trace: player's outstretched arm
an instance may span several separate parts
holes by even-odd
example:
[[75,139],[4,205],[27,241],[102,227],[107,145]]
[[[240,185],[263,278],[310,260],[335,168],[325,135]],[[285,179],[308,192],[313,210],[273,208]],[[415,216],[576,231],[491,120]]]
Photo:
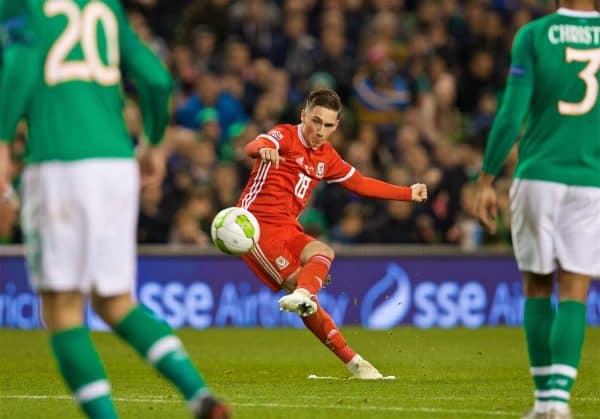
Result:
[[340,184],[345,188],[362,196],[381,199],[409,201],[422,202],[427,199],[427,185],[420,183],[415,184],[409,187],[393,185],[387,182],[368,177],[364,177],[356,170],[353,175]]

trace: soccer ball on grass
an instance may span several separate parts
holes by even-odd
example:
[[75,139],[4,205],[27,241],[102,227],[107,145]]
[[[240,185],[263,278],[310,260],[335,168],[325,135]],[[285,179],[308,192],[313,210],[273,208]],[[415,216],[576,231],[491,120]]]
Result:
[[237,207],[230,207],[222,210],[216,215],[211,224],[211,234],[212,240],[216,247],[224,253],[230,255],[239,256],[250,252],[258,241],[260,236],[260,228],[256,219],[252,213],[245,209]]

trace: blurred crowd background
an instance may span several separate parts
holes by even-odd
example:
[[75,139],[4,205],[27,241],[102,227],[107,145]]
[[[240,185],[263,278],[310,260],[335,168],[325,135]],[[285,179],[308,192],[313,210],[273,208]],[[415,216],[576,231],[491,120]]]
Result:
[[[139,243],[210,246],[210,222],[221,207],[234,206],[254,163],[243,155],[243,145],[278,123],[297,123],[306,93],[313,88],[325,86],[337,90],[344,103],[341,126],[331,140],[342,156],[363,174],[405,186],[419,181],[428,184],[430,198],[425,205],[360,198],[337,185],[320,184],[300,220],[308,233],[336,244],[378,243],[449,244],[467,249],[510,244],[508,191],[517,156],[514,150],[495,185],[499,192],[498,235],[487,236],[476,221],[473,181],[479,172],[487,136],[502,96],[514,33],[524,24],[554,10],[555,4],[528,0],[125,0],[130,23],[142,40],[161,57],[175,79],[174,112],[163,146],[168,157],[168,172],[162,187],[142,189],[138,234]],[[7,243],[21,242],[17,202],[0,208],[0,241]],[[127,84],[124,114],[132,140],[137,142],[143,127],[133,88]],[[24,125],[12,145],[15,179],[17,188],[27,134]]]

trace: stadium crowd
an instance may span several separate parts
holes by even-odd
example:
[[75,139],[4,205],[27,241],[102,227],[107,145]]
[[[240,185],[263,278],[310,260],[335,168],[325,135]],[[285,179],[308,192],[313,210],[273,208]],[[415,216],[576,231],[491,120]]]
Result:
[[[138,243],[193,244],[202,247],[210,246],[210,221],[219,209],[234,205],[254,163],[241,152],[245,143],[279,122],[297,123],[306,92],[321,85],[335,89],[343,99],[342,125],[331,140],[342,156],[364,174],[402,185],[423,182],[429,186],[430,198],[426,205],[361,199],[336,185],[321,184],[312,203],[299,218],[308,233],[337,244],[374,243],[444,243],[472,249],[482,245],[509,244],[508,190],[517,155],[513,152],[496,187],[499,193],[498,235],[487,236],[476,220],[473,182],[481,167],[482,151],[503,90],[513,36],[520,26],[550,11],[547,6],[534,0],[191,0],[124,0],[133,29],[163,60],[175,79],[173,118],[163,146],[168,156],[167,176],[162,186],[142,189],[138,233]],[[0,207],[0,242],[13,243],[20,241],[17,201]],[[129,90],[124,113],[133,142],[142,135],[142,124],[133,89]],[[16,188],[25,148],[26,131],[24,126],[11,146]]]

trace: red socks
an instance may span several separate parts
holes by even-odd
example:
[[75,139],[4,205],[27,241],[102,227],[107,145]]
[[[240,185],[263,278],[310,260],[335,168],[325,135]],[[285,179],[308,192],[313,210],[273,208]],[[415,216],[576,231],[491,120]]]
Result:
[[302,317],[302,319],[307,328],[341,360],[346,364],[357,354],[346,344],[346,341],[327,312],[319,305],[316,313],[308,317]]
[[309,291],[312,295],[316,295],[323,285],[331,266],[331,259],[323,255],[318,254],[311,257],[307,262],[300,270],[298,274],[297,284],[297,288],[303,288]]

